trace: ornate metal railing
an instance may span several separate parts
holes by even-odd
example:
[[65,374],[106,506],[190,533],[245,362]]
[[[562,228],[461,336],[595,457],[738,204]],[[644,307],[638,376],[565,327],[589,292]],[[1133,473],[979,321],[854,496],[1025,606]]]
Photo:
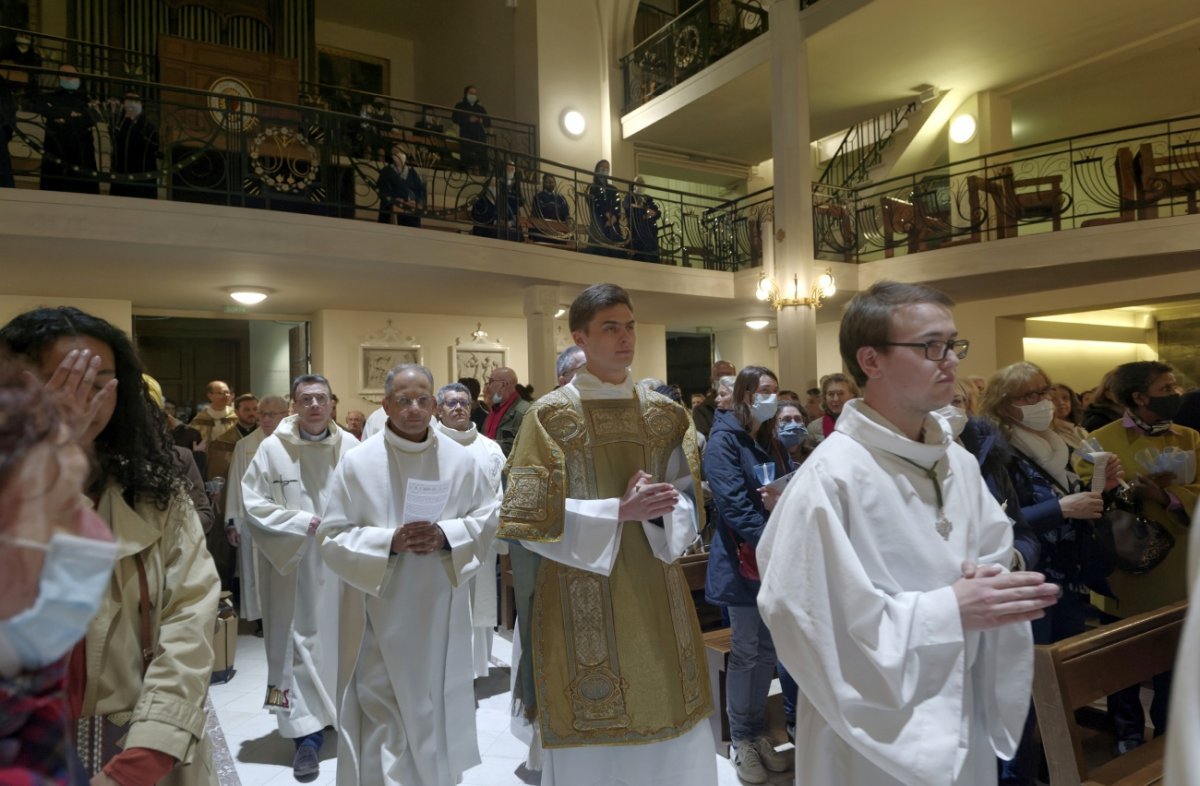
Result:
[[851,189],[814,184],[814,234],[817,258],[862,261],[1025,235],[1200,212],[1196,200],[1200,187],[1200,115],[1092,133],[991,154]]
[[892,142],[895,135],[909,115],[917,111],[921,105],[916,102],[912,102],[858,124],[848,130],[834,155],[830,159],[819,179],[819,183],[845,188],[854,186],[866,180],[869,169],[882,161],[882,154]]
[[719,252],[718,256],[725,264],[725,269],[735,271],[743,268],[760,266],[762,262],[763,228],[774,221],[773,189],[767,188],[724,203],[709,211],[706,217],[713,236],[711,243]]
[[[588,253],[732,271],[756,259],[754,222],[765,209],[760,195],[733,202],[664,188],[638,188],[617,178],[599,179],[591,172],[422,127],[319,108],[231,96],[160,84],[88,75],[81,90],[17,92],[10,165],[16,186],[268,209],[412,225],[550,245]],[[144,112],[135,118],[121,98],[132,86],[144,96]],[[384,162],[383,153],[403,153],[413,177]],[[26,70],[36,83],[59,74],[41,69]],[[5,183],[7,165],[0,157],[0,185]]]
[[666,91],[768,30],[768,15],[759,0],[700,0],[641,43],[631,52],[620,58],[624,79],[624,112],[628,112]]
[[[0,50],[6,57],[13,56],[23,65],[53,70],[65,65],[72,65],[82,73],[102,76],[152,81],[156,81],[158,72],[157,60],[154,56],[142,53],[0,25]],[[18,35],[32,40],[28,52],[19,52],[13,48]],[[38,86],[52,90],[55,85],[51,82]],[[54,75],[47,72],[43,79],[54,79]]]
[[[380,120],[402,126],[417,127],[439,133],[454,135],[458,133],[457,113],[454,108],[435,104],[429,104],[313,82],[300,82],[301,103],[346,114],[357,114],[366,121]],[[488,114],[487,140],[489,144],[524,155],[536,156],[538,151],[537,125]]]

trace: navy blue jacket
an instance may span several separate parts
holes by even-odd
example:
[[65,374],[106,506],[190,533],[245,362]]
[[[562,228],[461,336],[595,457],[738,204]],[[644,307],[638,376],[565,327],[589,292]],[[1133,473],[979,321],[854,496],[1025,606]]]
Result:
[[704,469],[717,512],[710,549],[704,596],[709,603],[728,606],[754,606],[761,582],[743,578],[738,571],[737,546],[738,539],[757,545],[769,516],[764,507],[758,490],[762,485],[755,475],[753,466],[766,463],[776,463],[776,478],[793,470],[795,466],[785,452],[773,457],[753,440],[731,411],[716,410],[703,460]]
[[963,446],[978,459],[982,476],[994,498],[1001,504],[1009,518],[1013,520],[1014,538],[1014,548],[1022,555],[1027,570],[1038,570],[1041,557],[1041,541],[1024,516],[1019,495],[1008,473],[1008,467],[1013,458],[1011,449],[998,430],[992,423],[982,418],[970,418],[960,437]]

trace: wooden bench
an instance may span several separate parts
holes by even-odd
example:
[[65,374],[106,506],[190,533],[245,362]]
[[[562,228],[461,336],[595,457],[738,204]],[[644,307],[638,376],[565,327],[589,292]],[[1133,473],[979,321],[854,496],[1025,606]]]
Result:
[[731,647],[731,628],[722,628],[702,634],[705,647],[706,658],[710,680],[710,686],[715,710],[710,717],[710,726],[718,752],[724,752],[730,738],[729,723],[726,708],[726,668]]
[[1148,786],[1162,782],[1165,736],[1158,737],[1124,755],[1095,766],[1085,759],[1083,733],[1075,713],[1117,690],[1143,682],[1173,666],[1188,604],[1181,602],[1089,631],[1056,643],[1035,647],[1034,702],[1053,786]]

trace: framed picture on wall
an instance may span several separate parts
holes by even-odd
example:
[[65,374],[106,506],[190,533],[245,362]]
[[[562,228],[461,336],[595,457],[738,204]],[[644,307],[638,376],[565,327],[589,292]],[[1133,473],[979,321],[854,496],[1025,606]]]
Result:
[[383,95],[390,95],[390,61],[387,59],[318,44],[317,49],[318,80],[321,85]]
[[454,380],[466,377],[477,379],[482,389],[486,389],[487,382],[494,369],[508,366],[508,348],[499,343],[488,340],[488,335],[479,324],[470,341],[455,340],[455,345],[450,347],[450,369]]
[[417,344],[400,345],[376,342],[364,342],[359,349],[360,397],[373,402],[380,402],[384,395],[384,384],[389,370],[402,363],[410,363],[421,364],[421,347]]

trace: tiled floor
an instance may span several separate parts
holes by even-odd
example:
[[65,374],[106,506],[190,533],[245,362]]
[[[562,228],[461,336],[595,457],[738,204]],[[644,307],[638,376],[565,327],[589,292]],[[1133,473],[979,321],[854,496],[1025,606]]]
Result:
[[[228,683],[211,686],[211,698],[243,786],[284,786],[295,783],[291,773],[292,743],[279,737],[275,718],[261,708],[266,681],[266,664],[263,640],[250,635],[241,635],[238,640],[235,677]],[[477,703],[476,728],[482,763],[464,774],[463,786],[522,786],[539,783],[538,772],[528,773],[522,766],[526,752],[525,745],[510,733],[508,668],[511,652],[511,643],[498,634],[493,645],[493,669],[490,677],[476,682]],[[314,786],[334,785],[336,774],[336,737],[328,734],[322,753],[322,770]],[[740,783],[728,761],[715,753],[720,786],[736,786]],[[783,774],[770,782],[779,786],[792,783],[791,774]]]

